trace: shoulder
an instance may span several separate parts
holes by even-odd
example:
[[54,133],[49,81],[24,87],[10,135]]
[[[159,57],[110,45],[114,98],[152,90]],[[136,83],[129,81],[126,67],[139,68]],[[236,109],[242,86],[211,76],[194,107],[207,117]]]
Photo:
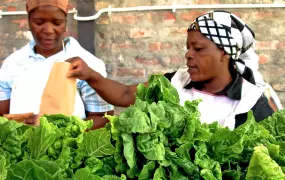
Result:
[[174,75],[175,75],[176,71],[168,73],[166,73],[164,75],[170,82],[172,78]]
[[78,56],[79,57],[85,61],[87,65],[95,71],[99,73],[103,76],[106,77],[107,75],[105,64],[102,60],[98,58],[86,50],[81,46],[77,40],[71,37],[70,38],[70,47],[73,54],[70,56],[76,57],[74,56]]
[[11,68],[9,67],[14,67],[14,66],[18,64],[16,63],[24,58],[28,57],[29,50],[29,46],[31,45],[28,44],[26,45],[20,49],[16,51],[11,54],[4,60],[1,68],[4,69]]
[[242,85],[242,93],[241,97],[242,99],[246,98],[251,100],[252,102],[256,102],[261,96],[264,92],[264,89],[257,86],[253,84],[252,84],[246,80],[244,79],[243,78]]

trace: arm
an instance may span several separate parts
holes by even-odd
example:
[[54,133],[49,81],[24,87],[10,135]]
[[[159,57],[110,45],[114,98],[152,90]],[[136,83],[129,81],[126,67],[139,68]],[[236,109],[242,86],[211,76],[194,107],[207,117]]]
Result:
[[105,126],[105,124],[109,122],[104,116],[107,112],[108,115],[114,115],[114,110],[113,112],[114,107],[113,106],[109,104],[100,97],[97,92],[88,85],[86,81],[79,81],[77,85],[78,89],[79,89],[81,98],[84,104],[85,109],[86,113],[86,120],[93,120],[93,128],[91,129],[97,129]]
[[[93,122],[93,126],[92,129],[97,129],[101,128],[105,126],[105,124],[109,122],[109,120],[103,117],[105,114],[105,112],[92,112],[87,112],[87,116],[86,120],[91,120],[92,118]],[[106,113],[109,115],[114,115],[114,111],[112,109],[111,111],[107,111]]]
[[1,68],[0,71],[0,116],[3,116],[3,114],[9,114],[10,108],[10,104],[11,88],[10,82],[11,82],[10,78],[7,74],[7,72],[4,72]]
[[10,102],[10,100],[3,100],[5,101],[0,101],[0,116],[3,116],[5,114],[9,114]]
[[[125,85],[123,84],[110,79],[105,78],[98,73],[94,71],[93,71],[91,76],[89,80],[87,81],[90,86],[94,89],[95,89],[98,94],[107,102],[116,106],[127,107],[135,102],[136,99],[135,94],[137,90],[137,85]],[[147,85],[147,82],[143,84]]]
[[[134,103],[136,99],[135,94],[137,90],[137,85],[132,85],[128,86],[110,79],[108,79],[104,77],[100,74],[93,70],[81,59],[77,57],[76,58],[72,58],[66,61],[70,62],[72,66],[72,70],[69,72],[68,77],[74,77],[83,80],[85,80],[89,85],[92,88],[107,102],[116,106],[126,107]],[[147,82],[143,84],[147,85]]]

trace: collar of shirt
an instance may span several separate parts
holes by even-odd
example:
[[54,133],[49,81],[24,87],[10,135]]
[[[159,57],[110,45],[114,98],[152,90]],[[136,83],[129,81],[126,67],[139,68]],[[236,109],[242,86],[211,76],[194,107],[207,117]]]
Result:
[[[29,43],[29,53],[28,51],[29,57],[30,57],[38,59],[42,59],[43,60],[53,58],[51,59],[56,58],[58,58],[58,56],[64,56],[64,52],[65,53],[67,52],[61,51],[59,52],[47,58],[46,58],[41,55],[36,53],[34,49],[36,44],[35,40],[31,40]],[[65,47],[67,50],[70,45],[70,43],[69,38],[66,38],[63,40],[65,44]]]
[[[214,94],[219,95],[224,95],[232,99],[236,100],[240,100],[241,98],[242,88],[242,84],[243,80],[240,74],[239,75],[238,73],[233,76],[232,81],[220,92]],[[198,82],[190,82],[189,84],[184,87],[187,89],[191,89],[193,87],[198,90],[202,90],[202,83]]]

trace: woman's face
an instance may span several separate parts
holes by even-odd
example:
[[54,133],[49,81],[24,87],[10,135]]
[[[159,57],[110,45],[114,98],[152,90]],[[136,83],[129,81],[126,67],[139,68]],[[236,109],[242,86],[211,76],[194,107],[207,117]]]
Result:
[[60,8],[52,6],[40,6],[35,9],[30,13],[29,18],[29,26],[33,36],[36,42],[38,47],[43,50],[51,51],[52,50],[57,49],[62,45],[61,41],[63,37],[66,30],[66,15]]
[[229,57],[224,51],[220,49],[217,45],[203,35],[198,31],[194,30],[188,31],[187,44],[187,51],[185,55],[187,61],[188,71],[190,74],[191,80],[195,82],[208,81],[222,74],[221,72],[226,68],[228,69]]

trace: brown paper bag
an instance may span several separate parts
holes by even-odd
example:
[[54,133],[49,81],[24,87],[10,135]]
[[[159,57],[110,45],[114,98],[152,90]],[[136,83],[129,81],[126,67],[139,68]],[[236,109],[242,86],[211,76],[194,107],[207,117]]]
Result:
[[52,70],[51,71],[45,88],[41,99],[40,112],[38,113],[43,114],[62,114],[70,116],[73,115],[76,95],[76,79],[74,78],[67,78],[67,75],[71,67],[71,64],[67,62],[56,62],[53,66]]

